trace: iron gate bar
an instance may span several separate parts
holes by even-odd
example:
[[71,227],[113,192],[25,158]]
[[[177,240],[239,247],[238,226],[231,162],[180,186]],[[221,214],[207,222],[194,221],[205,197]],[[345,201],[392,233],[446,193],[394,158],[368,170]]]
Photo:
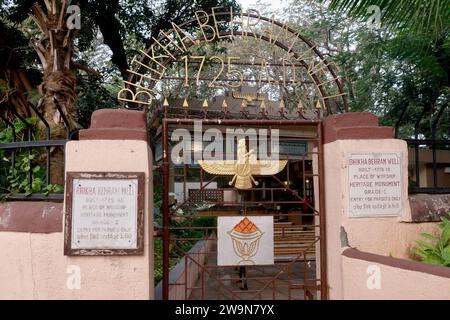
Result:
[[[27,138],[27,139],[30,143],[32,140],[32,125],[26,121],[26,119],[19,114],[16,109],[8,105],[9,110],[26,126]],[[28,184],[31,185],[32,183],[32,172],[30,169],[27,174]],[[29,149],[28,152],[28,156],[31,156],[33,150]],[[29,159],[28,162],[28,166],[31,167],[31,159]],[[14,169],[13,167],[13,175],[14,173],[15,167]]]
[[[435,119],[433,120],[431,128],[432,135],[432,139],[435,140],[436,138],[436,130],[444,111],[447,107],[448,103],[444,103],[439,110]],[[437,171],[436,150],[436,145],[433,145],[432,148],[433,168],[433,187],[437,188]]]
[[[313,82],[311,81],[288,80],[280,79],[261,80],[257,79],[245,78],[240,81],[244,82],[248,82],[269,83],[296,83],[309,84],[313,84]],[[204,77],[200,77],[199,76],[198,81],[210,81],[214,80],[218,83],[221,82],[236,81],[236,79],[230,78],[220,78]],[[181,80],[185,81],[186,79],[190,82],[192,82],[197,81],[197,77],[173,77],[167,76],[161,79],[162,80]]]
[[[319,173],[318,177],[319,189],[319,235],[317,240],[310,244],[307,248],[319,241],[320,249],[319,257],[320,259],[320,280],[320,295],[323,300],[328,299],[327,285],[326,256],[325,210],[323,197],[324,193],[324,177],[322,120],[278,120],[256,119],[247,119],[243,120],[237,119],[203,119],[201,124],[210,125],[215,125],[276,126],[310,126],[316,128],[317,138],[317,143],[318,169]],[[163,275],[162,279],[163,283],[163,289],[162,296],[164,300],[169,300],[169,263],[170,231],[169,190],[169,176],[170,170],[168,134],[170,125],[193,125],[197,119],[163,118],[162,123],[163,153],[162,157],[163,195],[162,214],[163,212]],[[295,259],[289,263],[285,264],[287,268],[299,260]],[[303,250],[301,254],[306,255],[306,250]],[[198,263],[191,258],[194,263]],[[207,267],[204,272],[208,272]],[[269,281],[265,287],[270,283]]]
[[[300,256],[306,256],[306,252],[311,246],[316,244],[318,240],[319,242],[323,241],[321,239],[317,239],[317,240],[311,243],[308,247],[303,250],[302,250],[300,254],[296,256],[297,257],[288,263],[286,265],[282,270],[278,272],[274,278],[276,279],[277,278],[284,273],[284,271],[288,270],[288,273],[290,268],[293,264],[294,264],[299,261],[300,260],[298,260]],[[271,283],[269,282],[267,282],[265,286],[261,289],[258,291],[261,292]],[[303,272],[303,275],[306,276],[306,274],[307,273]],[[290,277],[288,277],[288,280],[290,280]]]
[[[184,256],[186,260],[189,259],[201,269],[204,266],[202,266],[189,255],[186,255]],[[216,278],[211,272],[206,269],[205,270],[207,274],[208,272],[208,275],[213,277],[217,282],[223,283],[221,280]],[[184,250],[181,248],[175,243],[174,246],[176,248],[181,252],[184,253]],[[203,295],[204,287],[203,285],[202,288],[202,297]],[[233,297],[234,295],[232,291],[228,289],[232,294]],[[204,239],[207,241],[210,239],[208,238],[209,239]],[[220,288],[219,286],[218,288]]]
[[[46,128],[46,138],[47,140],[51,140],[51,131],[50,126],[43,115],[41,114],[33,104],[29,102],[28,104],[31,109],[32,109],[42,122]],[[49,185],[50,183],[50,173],[51,155],[51,151],[50,147],[46,147],[46,184]]]
[[38,141],[19,141],[8,143],[0,143],[0,149],[7,150],[23,148],[32,148],[43,147],[64,146],[67,142],[67,140],[42,140]]
[[[312,210],[316,212],[318,211],[305,201],[305,197],[301,197],[289,188],[285,187],[273,188],[253,188],[252,191],[264,191],[271,190],[271,201],[245,201],[244,206],[251,204],[257,204],[272,203],[276,204],[301,203],[306,203]],[[273,201],[273,191],[277,190],[279,191],[284,190],[288,190],[295,196],[301,200],[299,201]],[[190,202],[191,196],[185,197],[186,191],[186,164],[183,167],[183,175],[174,175],[174,177],[184,177],[183,182],[183,187],[184,201],[172,210],[175,211],[179,209],[186,204]],[[218,176],[214,176],[203,186],[203,170],[200,170],[200,178],[201,176],[200,184],[201,188],[197,191],[204,190],[212,182],[218,178]],[[234,202],[219,201],[215,201],[211,203],[218,204],[233,204]],[[319,177],[319,174],[303,174],[304,177]],[[305,194],[306,187],[305,183],[305,179],[303,179],[303,194]],[[305,159],[302,160],[303,172],[305,172]],[[284,184],[277,178],[273,177],[276,180],[282,185]],[[318,142],[318,139],[312,139],[310,141]],[[309,152],[309,154],[318,154],[318,152]],[[219,190],[226,190],[221,188],[216,189]],[[232,188],[232,190],[237,190],[236,188]]]
[[324,200],[325,192],[324,184],[325,178],[324,162],[323,143],[324,145],[323,136],[323,124],[321,121],[318,125],[319,142],[317,146],[319,154],[318,159],[318,171],[323,175],[321,180],[319,176],[319,206],[320,214],[319,223],[320,227],[319,227],[321,239],[319,245],[320,243],[320,269],[321,275],[320,279],[321,287],[321,300],[328,300],[328,290],[327,267],[326,244],[326,223],[325,204]]
[[[298,193],[296,194],[295,195],[294,191],[287,186],[286,187],[285,189],[290,191],[295,196],[300,199],[300,203],[304,203],[316,212],[319,213],[319,211],[308,203],[309,202],[305,201],[305,192],[303,198],[298,195]],[[282,181],[278,178],[274,176],[273,178],[279,182],[281,185],[282,183]],[[288,203],[292,203],[294,201],[288,201]],[[278,203],[283,203],[283,201],[282,201]],[[262,201],[261,203],[263,203]],[[304,179],[303,180],[304,182]]]

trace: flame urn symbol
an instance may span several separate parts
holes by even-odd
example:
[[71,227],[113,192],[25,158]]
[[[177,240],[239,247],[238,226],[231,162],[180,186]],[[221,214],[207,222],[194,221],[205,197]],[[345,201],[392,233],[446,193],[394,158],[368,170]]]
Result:
[[233,243],[233,248],[235,252],[242,260],[238,262],[238,265],[253,265],[256,263],[249,258],[255,256],[258,251],[260,239],[264,233],[260,231],[258,227],[251,221],[246,217],[236,224],[232,230],[228,231],[228,233],[232,239]]

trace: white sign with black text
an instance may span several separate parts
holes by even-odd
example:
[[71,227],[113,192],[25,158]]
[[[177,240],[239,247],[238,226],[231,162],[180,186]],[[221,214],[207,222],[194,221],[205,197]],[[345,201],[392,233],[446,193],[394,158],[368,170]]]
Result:
[[369,217],[398,216],[401,214],[402,206],[402,160],[401,153],[366,153],[364,154],[349,154],[346,158],[346,164],[348,172],[348,179],[349,201],[348,213],[349,217]]

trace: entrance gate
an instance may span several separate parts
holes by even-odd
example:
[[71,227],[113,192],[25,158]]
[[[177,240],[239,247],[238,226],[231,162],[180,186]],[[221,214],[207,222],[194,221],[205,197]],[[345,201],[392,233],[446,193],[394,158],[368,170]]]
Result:
[[[325,235],[324,230],[323,179],[321,133],[321,122],[300,120],[262,120],[204,119],[200,121],[205,131],[210,125],[220,129],[241,127],[262,128],[280,128],[280,160],[287,160],[287,166],[279,173],[272,176],[258,177],[258,186],[248,190],[239,190],[228,185],[222,176],[209,174],[196,164],[177,166],[171,158],[170,134],[177,128],[193,128],[195,119],[164,119],[162,124],[163,146],[163,237],[164,249],[163,298],[168,298],[178,292],[177,297],[188,299],[327,299],[326,278]],[[217,262],[217,217],[240,215],[250,217],[255,214],[274,217],[274,265],[230,266],[219,266]],[[178,279],[169,280],[169,254],[184,256],[184,271]],[[300,144],[304,146],[303,151],[298,152]],[[176,201],[168,195],[175,193]],[[261,250],[270,250],[273,248],[261,248]]]
[[[261,15],[255,10],[250,9],[246,12],[214,7],[210,12],[197,11],[194,18],[180,24],[170,23],[171,28],[152,38],[151,44],[132,60],[126,87],[119,91],[118,98],[127,108],[147,110],[151,118],[155,149],[161,146],[163,182],[163,300],[170,297],[206,299],[327,299],[327,292],[324,222],[321,119],[327,115],[347,111],[346,94],[334,63],[319,50],[320,46],[305,37],[300,30]],[[228,177],[205,172],[199,163],[181,165],[174,163],[170,156],[173,147],[169,142],[172,132],[178,128],[190,132],[198,120],[206,130],[210,125],[224,132],[228,128],[280,129],[280,159],[287,162],[279,173],[247,178],[245,190],[230,186]],[[226,266],[217,260],[217,220],[224,216],[250,216],[256,215],[273,217],[273,248],[262,248],[258,250],[273,250],[273,263],[268,265]],[[177,279],[169,279],[170,254],[184,257],[185,266]],[[203,150],[203,145],[193,145],[194,154]],[[197,101],[193,107],[188,105],[192,98]],[[181,98],[182,103],[173,97]]]

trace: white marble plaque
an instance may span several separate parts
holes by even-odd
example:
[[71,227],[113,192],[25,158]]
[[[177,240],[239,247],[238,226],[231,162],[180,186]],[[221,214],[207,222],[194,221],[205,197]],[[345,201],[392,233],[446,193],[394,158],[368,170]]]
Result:
[[218,266],[224,266],[251,265],[270,265],[274,263],[273,216],[226,216],[222,217],[218,217]]
[[71,245],[71,249],[137,249],[138,244],[137,241],[138,227],[137,223],[138,205],[138,179],[97,179],[73,178],[73,184]]
[[402,166],[401,153],[367,153],[365,154],[351,154],[346,157],[348,174],[349,205],[348,210],[349,217],[370,217],[397,216],[401,215],[402,205]]

